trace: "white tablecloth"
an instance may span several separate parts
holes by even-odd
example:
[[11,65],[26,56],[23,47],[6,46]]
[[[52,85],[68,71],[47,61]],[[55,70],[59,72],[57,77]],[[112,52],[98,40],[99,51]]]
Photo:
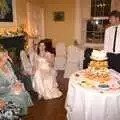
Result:
[[84,88],[79,85],[76,81],[76,78],[74,73],[70,78],[68,90],[65,106],[65,107],[67,111],[67,119],[70,120],[120,120],[120,90],[116,91],[101,93],[98,91],[91,88]]

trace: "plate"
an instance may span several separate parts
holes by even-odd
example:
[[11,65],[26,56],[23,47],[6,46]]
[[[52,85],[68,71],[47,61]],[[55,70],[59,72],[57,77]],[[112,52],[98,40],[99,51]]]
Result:
[[98,85],[99,88],[104,90],[108,90],[110,87],[110,86],[106,84],[101,84],[103,85]]

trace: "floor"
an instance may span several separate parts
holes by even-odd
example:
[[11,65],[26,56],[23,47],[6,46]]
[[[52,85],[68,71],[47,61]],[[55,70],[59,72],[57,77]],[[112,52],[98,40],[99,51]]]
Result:
[[63,76],[63,71],[59,71],[58,74],[57,79],[59,86],[60,89],[63,93],[62,97],[56,99],[50,100],[38,100],[37,98],[37,94],[33,93],[31,93],[32,98],[34,103],[34,106],[30,108],[29,107],[29,112],[27,116],[24,116],[23,120],[66,120],[66,112],[64,108],[66,95],[68,84],[68,79],[64,79]]

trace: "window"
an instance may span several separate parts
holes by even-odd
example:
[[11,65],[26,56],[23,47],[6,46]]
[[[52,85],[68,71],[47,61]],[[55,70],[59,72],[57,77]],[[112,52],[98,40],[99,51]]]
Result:
[[109,13],[111,9],[111,0],[91,0],[91,16],[94,17],[99,17],[108,16]]
[[87,43],[103,43],[104,41],[104,35],[106,27],[109,25],[108,14],[110,13],[111,7],[111,0],[91,0],[91,19],[87,21]]
[[104,41],[104,35],[105,29],[109,23],[109,20],[107,19],[90,19],[92,20],[88,20],[87,23],[87,42],[90,43],[103,43]]

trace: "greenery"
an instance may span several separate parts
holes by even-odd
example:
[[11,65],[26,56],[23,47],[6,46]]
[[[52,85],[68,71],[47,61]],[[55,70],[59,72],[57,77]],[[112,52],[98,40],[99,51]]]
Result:
[[24,27],[25,26],[21,25],[19,27],[18,25],[17,31],[13,32],[14,31],[4,31],[4,33],[0,33],[0,38],[9,37],[14,37],[23,35],[26,36],[26,33],[24,31]]

